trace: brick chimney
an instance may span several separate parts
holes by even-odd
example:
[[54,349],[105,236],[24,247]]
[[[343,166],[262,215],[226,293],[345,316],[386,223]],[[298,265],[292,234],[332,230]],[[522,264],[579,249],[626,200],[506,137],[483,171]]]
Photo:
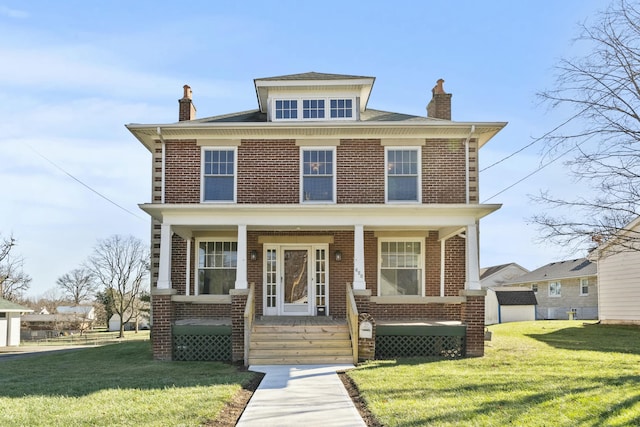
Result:
[[183,86],[184,92],[183,98],[179,99],[179,121],[184,121],[191,120],[195,119],[196,115],[196,109],[193,103],[192,98],[192,92],[190,86],[186,85]]
[[432,90],[432,98],[427,107],[427,116],[433,118],[448,120],[451,120],[451,100],[452,94],[445,93],[443,86],[444,80],[439,78],[436,85]]

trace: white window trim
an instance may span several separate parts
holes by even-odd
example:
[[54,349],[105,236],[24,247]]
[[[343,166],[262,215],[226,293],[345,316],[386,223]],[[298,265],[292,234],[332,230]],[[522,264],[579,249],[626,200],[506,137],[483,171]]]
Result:
[[[335,204],[337,199],[337,176],[336,153],[336,148],[333,146],[305,146],[300,148],[299,154],[300,164],[300,175],[299,179],[300,195],[300,204]],[[332,178],[332,200],[304,200],[304,151],[332,151],[332,157],[333,171]]]
[[[551,298],[558,298],[562,297],[562,285],[561,281],[552,281],[548,282],[548,296]],[[551,291],[551,285],[552,283],[556,283],[560,285],[560,294],[558,295],[552,294]]]
[[[422,150],[420,146],[387,146],[385,149],[385,162],[384,160],[385,176],[384,188],[385,194],[385,203],[390,204],[418,204],[422,202]],[[413,201],[403,201],[389,200],[388,188],[389,178],[388,151],[417,151],[417,200]]]
[[[237,146],[216,146],[215,148],[210,146],[202,146],[201,149],[200,181],[200,202],[203,203],[221,204],[228,203],[237,203],[237,193],[238,171],[238,165]],[[234,155],[234,164],[233,187],[233,200],[223,200],[219,201],[215,200],[204,200],[205,186],[205,151],[233,151]]]
[[[588,278],[580,278],[579,281],[579,296],[588,296],[589,294],[588,290],[589,290],[590,285],[589,280]],[[587,293],[583,293],[583,281],[586,281],[587,285]]]
[[404,295],[384,296],[385,298],[389,297],[400,298],[407,298],[424,297],[425,295],[425,239],[423,238],[395,237],[386,237],[382,238],[378,238],[378,242],[377,246],[378,254],[377,276],[378,281],[377,286],[377,297],[383,297],[381,293],[382,273],[382,249],[381,247],[383,242],[416,242],[420,243],[421,254],[420,255],[420,263],[419,267],[421,271],[420,284],[420,290],[419,295]]
[[[300,121],[356,121],[358,118],[358,110],[357,97],[351,96],[316,96],[311,94],[307,96],[300,96],[282,97],[280,96],[272,98],[268,104],[270,108],[269,115],[272,121],[285,122],[289,121],[293,122]],[[325,100],[325,118],[303,118],[303,100]],[[352,117],[341,117],[332,118],[330,111],[330,100],[352,100]],[[276,118],[275,109],[276,101],[291,101],[293,100],[297,101],[297,118],[279,118],[281,119]]]
[[[200,243],[205,242],[233,242],[237,243],[238,241],[237,237],[201,237],[195,239],[195,247],[192,251],[194,258],[194,269],[193,267],[194,275],[194,296],[206,297],[217,296],[226,296],[228,295],[212,294],[199,294],[199,267]],[[236,268],[237,271],[237,265]]]

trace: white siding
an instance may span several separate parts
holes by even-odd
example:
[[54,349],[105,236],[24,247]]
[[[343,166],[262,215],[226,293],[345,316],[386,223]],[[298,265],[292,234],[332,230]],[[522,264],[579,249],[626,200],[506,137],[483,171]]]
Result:
[[535,305],[518,305],[516,306],[500,306],[501,314],[500,322],[503,323],[523,321],[535,321]]
[[8,332],[8,317],[0,317],[0,347],[2,347],[7,346]]
[[599,317],[601,321],[640,322],[640,266],[640,252],[623,252],[610,255],[598,260],[599,288]]

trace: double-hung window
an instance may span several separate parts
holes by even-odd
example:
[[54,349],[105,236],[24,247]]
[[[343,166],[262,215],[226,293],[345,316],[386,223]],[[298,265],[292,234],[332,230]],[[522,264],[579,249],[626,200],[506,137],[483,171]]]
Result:
[[228,295],[230,289],[234,288],[236,279],[237,257],[237,242],[233,241],[199,241],[198,246],[197,294],[200,295],[210,294],[215,295]]
[[235,202],[236,153],[235,149],[230,148],[210,149],[203,149],[203,159],[202,168],[203,174],[202,201],[228,202]]
[[397,296],[404,295],[423,296],[424,292],[424,274],[423,241],[418,239],[384,239],[379,242],[380,261],[379,268],[380,279],[378,292],[379,296]]
[[561,297],[561,282],[557,281],[553,281],[555,282],[549,282],[549,297]]
[[387,148],[386,153],[386,200],[389,202],[420,202],[420,148],[393,148]]
[[589,294],[589,280],[585,278],[581,279],[580,280],[580,296],[588,296]]
[[302,173],[301,182],[301,198],[302,202],[335,202],[335,149],[332,148],[322,149],[317,148],[313,149],[302,148],[301,153],[301,169]]

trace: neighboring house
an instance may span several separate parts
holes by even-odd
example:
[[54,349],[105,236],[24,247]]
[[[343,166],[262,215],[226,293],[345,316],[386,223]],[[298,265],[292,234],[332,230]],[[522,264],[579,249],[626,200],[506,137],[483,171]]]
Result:
[[[433,90],[426,117],[370,109],[368,105],[375,77],[312,73],[254,79],[258,109],[196,119],[191,89],[185,85],[183,98],[179,100],[179,122],[166,124],[130,124],[126,126],[152,155],[152,199],[140,207],[152,217],[152,340],[155,359],[208,358],[213,350],[202,342],[224,342],[231,360],[253,364],[343,361],[364,354],[388,355],[389,348],[408,355],[410,350],[393,341],[401,332],[391,323],[412,321],[401,333],[420,341],[424,335],[462,337],[459,351],[478,356],[484,354],[484,293],[479,286],[478,221],[501,206],[478,203],[478,150],[507,124],[503,122],[456,122],[451,120],[451,94],[445,93],[441,79]],[[300,331],[304,323],[324,325],[315,331],[316,340],[304,340],[309,347],[292,357],[273,333]],[[333,336],[332,327],[347,339],[346,355],[329,354],[323,340]],[[454,354],[438,346],[440,354]]]
[[536,308],[537,302],[536,297],[533,291],[528,288],[496,287],[488,289],[487,292],[485,310],[485,322],[487,325],[499,323],[503,323],[523,321],[532,321],[536,320]]
[[637,236],[640,231],[640,217],[627,225],[614,237],[601,244],[590,254],[589,259],[597,263],[598,269],[598,276],[599,318],[602,323],[640,324],[640,243]]
[[[129,320],[125,324],[124,330],[149,329],[149,316],[147,312],[141,312],[137,319],[132,317],[130,312],[126,312],[124,317]],[[120,331],[120,316],[114,313],[108,321],[108,331]],[[136,326],[136,319],[138,324]]]
[[510,263],[480,269],[480,277],[481,287],[484,289],[503,285],[529,272],[529,270],[516,263]]
[[21,316],[25,313],[33,312],[33,310],[7,300],[0,298],[0,347],[11,346],[20,346],[20,336]]
[[23,334],[24,338],[38,339],[50,337],[59,335],[63,331],[71,332],[80,331],[84,331],[91,328],[95,319],[95,310],[93,306],[87,305],[80,305],[76,306],[57,306],[56,313],[51,314],[44,308],[37,314],[28,314],[23,316],[22,320],[24,329]]
[[534,291],[537,301],[537,319],[568,319],[572,317],[576,319],[598,319],[598,292],[597,265],[586,258],[576,259],[550,263],[506,283],[511,286],[525,286]]

